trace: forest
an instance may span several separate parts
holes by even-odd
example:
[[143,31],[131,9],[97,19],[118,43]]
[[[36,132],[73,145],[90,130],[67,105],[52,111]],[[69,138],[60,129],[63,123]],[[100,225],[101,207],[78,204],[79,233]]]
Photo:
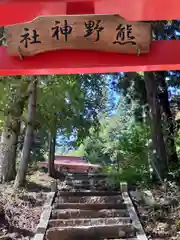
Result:
[[[1,119],[0,178],[2,182],[15,180],[14,186],[18,187],[24,185],[28,166],[43,161],[45,157],[49,156],[49,162],[52,163],[55,155],[55,149],[60,149],[62,154],[80,155],[91,162],[102,164],[104,170],[112,173],[119,180],[139,182],[148,182],[153,179],[162,182],[166,179],[179,179],[179,143],[180,139],[179,132],[179,83],[178,72],[148,72],[146,73],[124,73],[103,75],[79,75],[18,77],[5,79],[1,76],[0,89]],[[50,175],[53,175],[53,164],[50,164]]]

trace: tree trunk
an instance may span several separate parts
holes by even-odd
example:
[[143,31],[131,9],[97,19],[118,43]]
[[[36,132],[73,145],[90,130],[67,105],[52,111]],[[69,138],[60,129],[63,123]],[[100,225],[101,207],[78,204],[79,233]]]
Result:
[[37,91],[37,80],[34,80],[32,77],[30,85],[30,92],[28,104],[28,122],[27,126],[26,131],[23,148],[22,153],[22,155],[18,171],[16,177],[14,185],[14,188],[20,187],[20,186],[24,185],[26,177],[27,170],[30,157],[32,143],[33,141],[34,129],[36,118],[36,111]]
[[[16,120],[13,120],[10,115],[9,117],[7,117],[4,127],[1,137],[0,154],[0,182],[5,182],[10,181],[15,179],[16,171],[15,167],[16,163],[16,155],[18,140],[19,133],[20,131],[20,121]],[[9,125],[13,124],[13,129],[12,131],[12,126]]]
[[[10,96],[10,98],[12,102],[9,103],[10,106],[7,112],[7,117],[6,115],[4,126],[1,137],[0,148],[0,182],[4,182],[14,180],[15,178],[16,173],[15,169],[16,161],[16,156],[18,141],[18,139],[20,131],[21,118],[27,97],[26,97],[28,86],[24,87],[23,86],[23,91],[19,90],[24,83],[22,81],[17,92],[15,91],[15,97]],[[11,92],[8,94],[13,95],[14,93]]]
[[53,177],[54,179],[56,174],[54,173],[56,172],[55,170],[54,163],[55,155],[56,139],[56,134],[54,134],[54,137],[51,133],[49,140],[49,150],[48,165],[48,170],[49,176]]
[[168,94],[167,87],[165,79],[165,72],[163,71],[159,72],[155,72],[156,79],[158,83],[159,87],[159,94],[160,104],[162,108],[164,124],[165,128],[166,138],[165,137],[166,142],[167,152],[167,156],[168,164],[174,165],[175,164],[177,168],[178,159],[174,138],[175,133],[174,132],[174,126],[173,117],[171,112],[170,105],[168,99]]
[[153,156],[154,161],[152,162],[152,166],[158,176],[159,177],[163,180],[167,175],[168,171],[168,166],[167,161],[166,150],[164,141],[162,128],[161,123],[161,117],[159,101],[158,94],[158,88],[156,80],[153,73],[151,72],[145,72],[144,75],[145,84],[147,93],[147,98],[149,106],[150,126],[151,127],[152,141],[153,152],[154,158]]

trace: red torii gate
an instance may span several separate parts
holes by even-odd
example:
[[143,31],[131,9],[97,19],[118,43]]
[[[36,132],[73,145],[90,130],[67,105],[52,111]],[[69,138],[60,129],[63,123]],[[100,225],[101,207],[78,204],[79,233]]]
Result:
[[[142,55],[138,56],[115,53],[109,53],[90,51],[64,50],[53,52],[44,53],[36,56],[26,58],[22,61],[16,57],[11,57],[7,55],[6,47],[0,47],[0,75],[37,75],[60,74],[93,73],[102,73],[127,71],[143,71],[166,70],[180,70],[180,40],[169,40],[167,41],[153,41],[152,44],[151,51],[146,55]],[[27,1],[21,0],[2,0],[0,4],[0,27],[33,20],[36,16],[49,15],[94,14],[118,14],[127,20],[136,21],[174,20],[180,18],[179,8],[180,4],[179,0],[58,0],[54,1],[46,0],[31,0]]]

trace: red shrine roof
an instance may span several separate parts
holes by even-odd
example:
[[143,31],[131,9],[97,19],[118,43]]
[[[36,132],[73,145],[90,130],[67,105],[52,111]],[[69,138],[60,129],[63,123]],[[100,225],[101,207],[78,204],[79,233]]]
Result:
[[[98,169],[102,167],[98,164],[92,164],[87,162],[83,159],[81,157],[71,156],[63,156],[57,155],[55,156],[55,160],[54,162],[55,166],[60,167],[71,168],[76,169],[80,168],[82,170],[88,170],[89,168]],[[39,164],[42,166],[47,166],[48,164],[47,160],[46,162],[40,162]]]

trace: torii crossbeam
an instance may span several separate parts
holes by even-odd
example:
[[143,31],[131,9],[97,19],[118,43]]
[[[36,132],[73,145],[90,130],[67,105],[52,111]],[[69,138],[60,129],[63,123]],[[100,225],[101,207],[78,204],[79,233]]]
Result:
[[[139,56],[114,53],[109,53],[90,51],[64,50],[45,53],[35,56],[26,58],[22,61],[16,57],[12,57],[7,55],[6,47],[0,47],[0,75],[34,75],[61,74],[90,73],[102,73],[126,71],[143,71],[166,70],[180,70],[180,41],[173,40],[175,41],[156,41],[152,42],[151,51],[146,55]],[[26,2],[22,0],[4,0],[0,5],[0,25],[5,26],[23,22],[30,21],[38,16],[45,15],[94,14],[118,14],[127,20],[138,21],[144,21],[167,20],[178,19],[180,16],[179,8],[180,4],[179,0],[110,0],[77,0],[79,1],[71,0],[53,1],[30,0]]]

